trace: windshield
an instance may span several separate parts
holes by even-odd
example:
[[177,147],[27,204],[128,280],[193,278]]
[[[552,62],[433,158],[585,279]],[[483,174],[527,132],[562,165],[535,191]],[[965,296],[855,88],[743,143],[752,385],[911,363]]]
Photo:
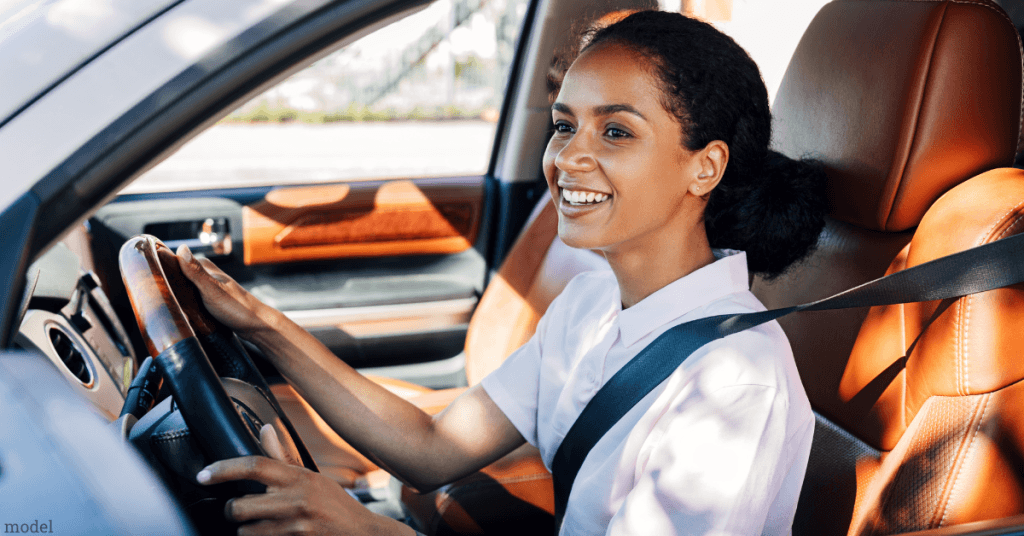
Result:
[[9,0],[0,2],[0,73],[21,73],[21,76],[0,76],[0,125],[4,124],[23,107],[97,53],[114,43],[146,20],[181,0]]

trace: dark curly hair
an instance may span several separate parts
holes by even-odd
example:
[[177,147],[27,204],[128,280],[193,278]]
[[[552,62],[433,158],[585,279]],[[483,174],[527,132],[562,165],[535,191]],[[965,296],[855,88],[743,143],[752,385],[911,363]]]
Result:
[[[729,146],[729,159],[722,180],[710,194],[704,215],[705,225],[711,247],[746,250],[749,270],[769,279],[776,277],[812,251],[824,226],[826,209],[825,178],[821,165],[811,160],[794,160],[770,150],[771,122],[767,92],[757,65],[734,40],[707,23],[675,13],[656,11],[640,11],[610,25],[593,28],[585,32],[570,54],[555,63],[566,70],[570,59],[590,49],[607,44],[616,44],[626,47],[645,59],[652,74],[662,85],[663,105],[681,124],[682,144],[690,150],[702,150],[710,141],[721,140]],[[562,77],[548,77],[552,88],[556,94]]]

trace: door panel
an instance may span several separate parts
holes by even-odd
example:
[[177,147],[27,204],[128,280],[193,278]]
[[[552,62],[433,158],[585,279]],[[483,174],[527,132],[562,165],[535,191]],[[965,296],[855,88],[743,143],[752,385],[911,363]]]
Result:
[[247,265],[335,258],[457,253],[469,249],[475,241],[483,200],[483,182],[481,178],[427,179],[418,181],[360,182],[338,185],[283,188],[270,191],[263,200],[242,209],[245,246],[244,261]]

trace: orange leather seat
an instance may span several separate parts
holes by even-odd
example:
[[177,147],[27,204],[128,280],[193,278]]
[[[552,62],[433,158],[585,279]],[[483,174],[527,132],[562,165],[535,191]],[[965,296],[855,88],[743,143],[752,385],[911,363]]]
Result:
[[[1021,231],[1021,210],[1024,205],[1024,171],[992,168],[1011,165],[1020,140],[1022,55],[1016,31],[1005,13],[992,2],[978,0],[924,1],[839,0],[826,5],[810,25],[794,55],[774,105],[776,148],[787,155],[813,155],[825,164],[832,212],[814,256],[776,281],[755,280],[753,290],[768,308],[811,301],[892,272]],[[942,303],[928,303],[794,315],[779,320],[788,335],[817,420],[814,442],[793,534],[890,534],[1024,513],[1024,425],[1020,353],[1024,346],[1024,290],[1020,285]]]

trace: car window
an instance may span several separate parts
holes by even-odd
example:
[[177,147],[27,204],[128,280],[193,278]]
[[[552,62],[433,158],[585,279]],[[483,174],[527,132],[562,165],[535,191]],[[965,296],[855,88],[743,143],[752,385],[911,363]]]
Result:
[[440,0],[423,10],[365,36],[323,58],[242,105],[132,183],[123,193],[135,193],[419,177],[449,177],[485,174],[487,170],[507,78],[527,0]]

